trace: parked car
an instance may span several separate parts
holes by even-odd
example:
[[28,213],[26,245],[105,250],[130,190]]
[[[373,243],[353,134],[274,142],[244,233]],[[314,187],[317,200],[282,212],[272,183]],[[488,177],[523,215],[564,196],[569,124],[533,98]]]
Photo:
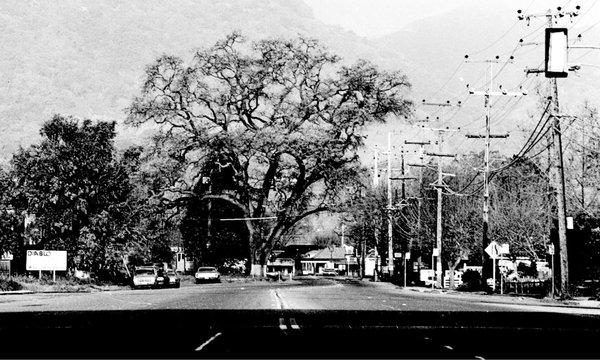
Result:
[[146,287],[150,288],[158,286],[158,282],[157,269],[153,266],[138,266],[134,268],[132,283],[132,288],[139,288]]
[[195,274],[195,280],[196,284],[200,283],[201,282],[220,282],[220,274],[215,267],[200,267]]
[[322,271],[322,275],[325,276],[337,276],[338,274],[336,270],[334,269],[323,269]]
[[168,287],[180,288],[180,279],[176,272],[172,269],[170,268],[166,270],[165,286]]

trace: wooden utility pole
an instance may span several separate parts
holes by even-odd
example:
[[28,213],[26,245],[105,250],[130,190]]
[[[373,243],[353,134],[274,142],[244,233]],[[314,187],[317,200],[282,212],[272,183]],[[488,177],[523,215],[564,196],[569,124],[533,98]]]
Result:
[[[552,171],[550,176],[556,201],[557,210],[558,238],[559,251],[560,285],[558,291],[559,298],[570,298],[569,283],[568,254],[567,244],[566,223],[566,210],[563,156],[560,122],[560,109],[559,104],[557,79],[555,75],[549,75],[547,72],[545,76],[550,77],[550,88],[552,105],[550,115],[553,119],[552,126],[552,131],[549,154],[554,153],[554,156],[548,157],[551,161],[550,168]],[[520,9],[518,19],[530,21],[531,18],[544,17],[546,18],[548,29],[553,28],[555,19],[557,20],[567,16],[571,18],[579,15],[580,6],[576,6],[576,11],[569,12],[563,11],[562,7],[558,7],[556,12],[549,11],[544,14],[522,14]],[[599,47],[573,46],[568,46],[567,50],[574,48],[587,48],[596,49]],[[532,70],[526,69],[526,73],[537,72],[545,72],[542,70]]]
[[[442,171],[442,163],[441,158],[448,157],[455,157],[455,154],[443,154],[443,133],[449,131],[460,131],[460,129],[451,129],[448,127],[441,127],[436,129],[430,128],[427,130],[438,131],[438,153],[425,153],[429,156],[441,157],[438,160],[438,175],[437,182],[433,185],[437,191],[437,210],[436,233],[436,247],[439,252],[439,256],[437,257],[435,273],[436,275],[436,283],[437,287],[442,288],[443,286],[443,281],[442,277],[443,273],[442,268],[442,218],[443,194],[442,192],[444,187],[443,182],[443,175],[453,175],[451,174],[444,174]],[[441,107],[455,106],[448,101],[445,103],[430,103],[423,100],[423,105]],[[444,121],[440,119],[440,126]]]
[[388,233],[388,257],[387,266],[389,277],[393,276],[394,269],[393,238],[392,213],[393,206],[392,193],[392,188],[391,184],[392,176],[391,159],[392,155],[391,142],[391,132],[388,132],[387,155],[387,194],[388,202],[387,211]]
[[[475,139],[485,139],[484,163],[485,161],[484,174],[483,213],[482,238],[482,245],[480,249],[482,268],[482,277],[486,280],[489,276],[489,257],[485,251],[490,242],[489,237],[489,222],[490,200],[490,187],[489,183],[490,173],[490,140],[493,138],[507,138],[509,134],[491,134],[491,96],[525,96],[526,92],[509,92],[505,91],[493,92],[493,64],[501,61],[498,55],[495,59],[479,61],[466,60],[466,62],[475,63],[485,63],[489,64],[489,85],[487,91],[469,91],[469,95],[479,95],[484,96],[485,118],[485,133],[481,135],[477,134],[467,134],[465,137]],[[507,62],[512,62],[512,55]],[[464,58],[468,59],[468,55]]]

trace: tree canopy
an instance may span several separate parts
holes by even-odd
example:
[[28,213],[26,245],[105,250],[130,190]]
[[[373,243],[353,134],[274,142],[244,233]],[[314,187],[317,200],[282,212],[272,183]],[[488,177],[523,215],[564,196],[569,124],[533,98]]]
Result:
[[207,49],[198,50],[192,61],[186,64],[181,58],[164,55],[148,66],[141,93],[129,107],[128,123],[135,125],[151,122],[163,125],[162,134],[174,144],[184,165],[179,178],[164,189],[166,197],[186,198],[197,196],[192,190],[201,177],[207,176],[214,185],[214,171],[206,172],[215,163],[229,172],[229,181],[209,189],[200,197],[205,200],[221,199],[239,208],[246,218],[273,217],[269,220],[246,220],[250,242],[250,254],[253,264],[265,264],[267,254],[275,243],[305,217],[327,209],[336,197],[336,189],[349,178],[353,177],[359,167],[357,151],[363,144],[364,137],[361,132],[365,125],[386,121],[390,114],[405,115],[411,110],[411,104],[404,95],[410,85],[405,76],[397,72],[383,71],[364,60],[350,66],[341,65],[339,57],[330,53],[314,40],[299,38],[291,40],[271,39],[248,44],[240,34],[234,33]]

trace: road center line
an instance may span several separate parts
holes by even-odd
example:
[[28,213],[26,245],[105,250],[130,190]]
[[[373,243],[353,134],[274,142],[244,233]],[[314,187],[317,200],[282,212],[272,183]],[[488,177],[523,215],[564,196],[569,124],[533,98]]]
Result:
[[222,335],[222,334],[223,333],[219,332],[217,333],[202,344],[195,349],[195,351],[202,351],[204,347],[211,343],[213,341],[218,337]]

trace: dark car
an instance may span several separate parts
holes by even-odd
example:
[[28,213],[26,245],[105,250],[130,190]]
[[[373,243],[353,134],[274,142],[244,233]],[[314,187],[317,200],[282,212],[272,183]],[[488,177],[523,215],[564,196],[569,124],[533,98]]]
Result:
[[164,286],[167,287],[179,288],[180,286],[180,279],[176,272],[172,269],[170,268],[166,270],[165,275],[165,279]]

